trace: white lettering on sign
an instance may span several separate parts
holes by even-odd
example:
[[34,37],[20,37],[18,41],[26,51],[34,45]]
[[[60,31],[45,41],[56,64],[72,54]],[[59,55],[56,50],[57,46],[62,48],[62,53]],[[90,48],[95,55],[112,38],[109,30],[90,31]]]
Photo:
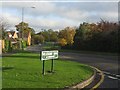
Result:
[[51,51],[42,51],[41,54],[41,60],[45,60],[56,59],[58,58],[58,50],[55,50]]

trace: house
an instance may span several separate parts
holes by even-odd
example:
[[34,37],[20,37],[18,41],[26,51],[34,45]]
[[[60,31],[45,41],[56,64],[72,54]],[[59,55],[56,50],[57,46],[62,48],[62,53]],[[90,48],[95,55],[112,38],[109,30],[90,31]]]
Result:
[[32,45],[31,44],[31,32],[26,32],[22,34],[18,34],[18,37],[24,39],[22,40],[26,41],[28,46]]
[[20,33],[18,33],[14,31],[7,31],[5,35],[5,39],[5,40],[2,40],[0,41],[1,43],[1,47],[4,51],[6,44],[5,45],[6,41],[4,41],[7,40],[11,41],[11,45],[14,49],[19,48],[20,38],[22,38],[20,39],[26,41],[26,43],[28,46],[31,45],[31,33],[29,32],[24,33],[23,35]]
[[18,37],[17,32],[13,31],[7,31],[6,34],[6,39],[11,41],[11,44],[17,44],[18,42],[17,38],[18,40]]
[[17,41],[19,38],[23,38],[23,41],[24,39],[27,43],[27,45],[31,45],[31,33],[30,32],[24,33],[23,32],[23,36],[21,33],[18,33],[14,31],[11,31],[7,32],[7,38],[13,42],[11,43],[17,43]]
[[27,45],[31,45],[31,33],[29,31],[27,39]]
[[8,31],[7,33],[7,37],[10,38],[17,39],[18,37],[18,36],[17,32],[13,31]]

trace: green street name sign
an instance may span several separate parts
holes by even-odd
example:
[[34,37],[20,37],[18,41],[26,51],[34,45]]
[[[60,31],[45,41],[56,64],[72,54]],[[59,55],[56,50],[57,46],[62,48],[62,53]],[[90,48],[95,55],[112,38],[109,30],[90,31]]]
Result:
[[58,50],[55,50],[51,51],[42,51],[41,54],[41,60],[46,60],[57,59],[58,57]]

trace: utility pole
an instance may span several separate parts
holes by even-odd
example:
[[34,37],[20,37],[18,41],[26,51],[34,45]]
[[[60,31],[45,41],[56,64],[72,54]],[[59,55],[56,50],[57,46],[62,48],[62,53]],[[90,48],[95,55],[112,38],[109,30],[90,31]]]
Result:
[[[20,45],[20,49],[24,50],[23,49],[23,44],[24,32],[24,13],[25,7],[22,7],[22,19],[21,26],[21,30],[19,31],[19,35]],[[32,8],[36,8],[34,7],[29,7]]]
[[23,39],[24,35],[23,37],[24,33],[24,7],[22,7],[22,17],[21,30],[21,45],[23,51]]

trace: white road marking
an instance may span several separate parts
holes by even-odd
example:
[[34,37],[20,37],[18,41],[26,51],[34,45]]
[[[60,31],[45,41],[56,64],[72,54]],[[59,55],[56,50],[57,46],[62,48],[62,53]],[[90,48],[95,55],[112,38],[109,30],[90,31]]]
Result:
[[103,72],[108,78],[116,80],[120,80],[120,75],[109,73],[111,72],[107,72],[103,71]]
[[111,74],[108,72],[103,71],[103,73],[107,74]]
[[117,77],[108,76],[108,78],[120,80],[120,79],[116,78]]
[[120,77],[120,75],[115,75],[118,77]]
[[117,77],[118,79],[120,76],[120,75],[116,74],[114,74],[107,72],[103,71],[104,74],[108,74],[108,75]]

